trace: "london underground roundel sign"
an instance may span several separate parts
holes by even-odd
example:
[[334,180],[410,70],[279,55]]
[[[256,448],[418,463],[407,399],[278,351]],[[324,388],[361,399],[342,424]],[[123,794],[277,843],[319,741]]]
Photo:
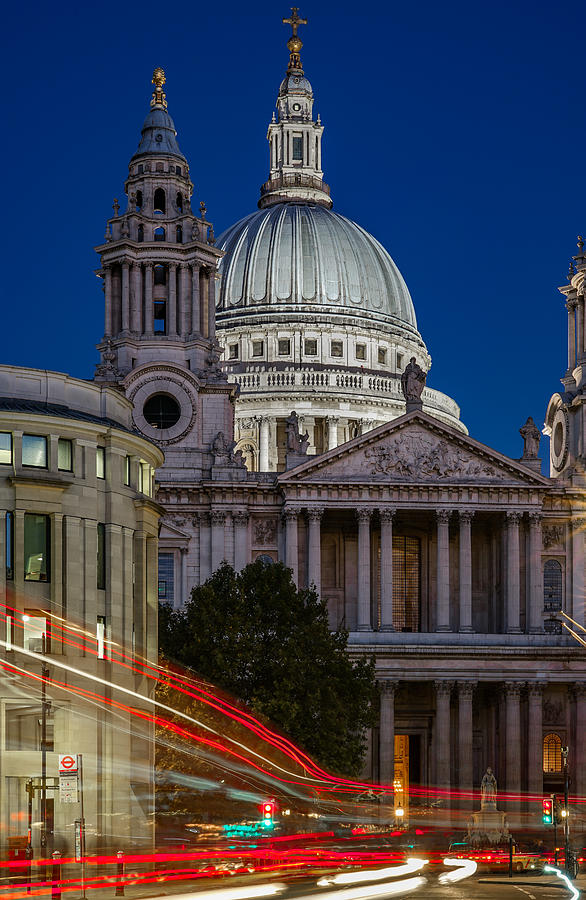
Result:
[[59,755],[59,769],[60,773],[74,772],[77,771],[77,756],[70,754],[66,754],[62,755]]

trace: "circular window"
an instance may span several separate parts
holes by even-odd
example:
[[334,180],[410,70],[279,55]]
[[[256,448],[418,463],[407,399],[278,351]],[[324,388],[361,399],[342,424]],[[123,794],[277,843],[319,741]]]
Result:
[[167,429],[172,427],[178,422],[181,415],[180,406],[174,398],[166,394],[155,394],[146,401],[143,408],[143,416],[147,423],[152,427],[158,429]]
[[563,448],[563,439],[564,435],[562,422],[558,421],[555,428],[554,433],[554,452],[556,456],[560,456]]

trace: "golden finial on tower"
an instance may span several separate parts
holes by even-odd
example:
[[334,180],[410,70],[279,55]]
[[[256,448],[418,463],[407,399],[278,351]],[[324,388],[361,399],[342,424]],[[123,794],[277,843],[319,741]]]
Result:
[[165,71],[160,67],[156,67],[153,73],[152,82],[155,86],[151,101],[151,107],[158,108],[167,109],[167,104],[166,95],[163,91],[162,88],[166,81]]
[[287,46],[290,52],[290,57],[288,71],[294,70],[302,73],[302,69],[300,57],[300,51],[303,45],[297,33],[299,25],[307,25],[307,20],[298,16],[298,7],[291,7],[292,13],[290,17],[282,19],[283,24],[287,24],[291,25],[292,31],[292,35],[288,41]]

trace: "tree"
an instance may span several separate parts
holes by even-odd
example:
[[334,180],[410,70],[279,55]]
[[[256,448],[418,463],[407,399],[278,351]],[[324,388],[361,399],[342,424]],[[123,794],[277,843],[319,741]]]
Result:
[[183,612],[161,608],[159,633],[161,650],[167,657],[185,665],[246,703],[257,714],[268,718],[327,770],[338,775],[355,776],[360,774],[365,748],[365,730],[376,721],[377,691],[374,675],[374,660],[351,660],[347,651],[347,632],[340,629],[332,633],[329,628],[326,602],[321,600],[314,589],[298,590],[292,580],[291,571],[280,563],[270,564],[257,560],[238,573],[225,563],[204,584],[194,589]]

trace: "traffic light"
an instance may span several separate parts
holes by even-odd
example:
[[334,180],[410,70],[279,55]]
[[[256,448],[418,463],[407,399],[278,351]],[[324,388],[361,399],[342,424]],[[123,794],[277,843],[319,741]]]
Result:
[[542,804],[543,808],[542,817],[542,823],[545,825],[549,825],[553,824],[553,801],[550,799],[543,799]]
[[261,807],[263,823],[267,826],[272,826],[275,812],[275,807],[276,805],[274,800],[268,800],[263,802]]

